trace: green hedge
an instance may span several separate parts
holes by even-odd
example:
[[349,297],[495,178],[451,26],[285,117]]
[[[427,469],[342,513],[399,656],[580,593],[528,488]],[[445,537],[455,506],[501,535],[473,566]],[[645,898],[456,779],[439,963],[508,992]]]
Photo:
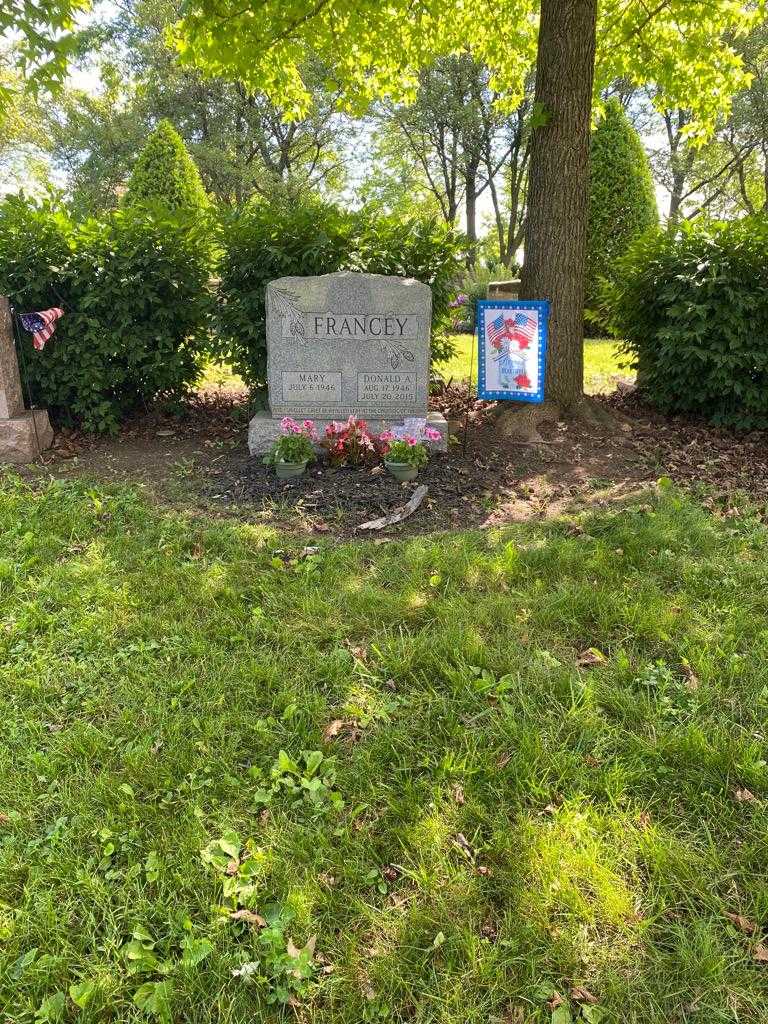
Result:
[[437,362],[451,357],[453,347],[443,332],[449,321],[449,303],[455,291],[455,281],[460,270],[460,239],[437,220],[403,220],[387,217],[373,217],[365,212],[349,213],[329,204],[307,201],[277,204],[256,203],[222,218],[220,243],[223,251],[220,275],[217,355],[232,365],[250,386],[263,384],[266,377],[265,295],[266,283],[282,276],[311,276],[346,270],[413,277],[431,286],[433,299],[432,359]]
[[49,407],[61,422],[78,422],[89,431],[115,431],[123,414],[160,396],[181,396],[197,379],[209,344],[208,327],[212,301],[207,285],[211,270],[210,231],[201,218],[175,214],[158,207],[115,211],[105,220],[75,224],[46,205],[35,205],[17,196],[0,203],[0,293],[7,294],[19,313],[63,305],[65,312],[52,339],[41,353],[33,350],[30,337],[24,333],[25,360],[35,400]]
[[[60,422],[78,423],[90,431],[115,431],[126,413],[157,398],[182,396],[198,378],[204,360],[212,355],[232,364],[250,386],[264,383],[266,372],[264,289],[269,280],[288,275],[317,275],[343,269],[414,277],[431,285],[433,293],[433,359],[448,359],[453,347],[442,333],[459,268],[460,240],[437,221],[404,221],[345,212],[327,204],[255,205],[216,217],[199,211],[171,211],[164,205],[126,205],[103,219],[76,224],[47,205],[12,196],[0,203],[0,290],[21,313],[61,305],[66,309],[52,341],[38,354],[24,335],[25,359],[35,400],[51,409]],[[215,299],[209,288],[217,226],[221,253],[221,282]]]
[[663,412],[701,415],[716,424],[752,429],[768,427],[768,219],[763,215],[728,224],[684,225],[677,234],[656,231],[641,237],[619,263],[615,283],[603,286],[602,308],[616,337],[624,339],[626,349],[638,371],[638,384],[645,396]]

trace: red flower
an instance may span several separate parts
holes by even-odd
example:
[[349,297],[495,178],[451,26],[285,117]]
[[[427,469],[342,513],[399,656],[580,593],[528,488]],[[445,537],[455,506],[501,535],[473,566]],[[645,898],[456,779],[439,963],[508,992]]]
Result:
[[515,377],[515,381],[518,387],[526,389],[531,387],[531,382],[526,374],[521,374]]

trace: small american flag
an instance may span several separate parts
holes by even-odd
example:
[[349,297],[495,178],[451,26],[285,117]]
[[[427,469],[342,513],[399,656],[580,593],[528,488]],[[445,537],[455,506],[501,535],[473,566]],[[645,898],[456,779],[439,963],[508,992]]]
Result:
[[42,350],[56,329],[56,322],[64,313],[63,309],[55,307],[47,310],[25,314],[20,314],[19,319],[25,331],[32,334],[33,347],[37,350]]
[[501,350],[501,341],[506,332],[503,315],[500,314],[496,319],[487,324],[486,331],[488,340],[492,347],[498,350]]
[[538,318],[524,311],[517,311],[512,321],[508,320],[506,323],[509,328],[509,335],[510,341],[518,343],[520,349],[526,349],[536,339],[538,327]]

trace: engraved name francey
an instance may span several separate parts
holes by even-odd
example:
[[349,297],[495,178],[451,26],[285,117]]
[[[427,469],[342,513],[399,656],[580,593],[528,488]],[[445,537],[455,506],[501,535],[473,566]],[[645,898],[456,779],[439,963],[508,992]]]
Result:
[[404,362],[415,362],[414,351],[403,343],[418,338],[420,317],[415,314],[378,313],[368,314],[333,313],[316,311],[304,312],[299,309],[295,293],[275,289],[277,311],[283,322],[285,333],[303,344],[325,340],[360,339],[372,340],[388,357],[391,366],[394,370]]

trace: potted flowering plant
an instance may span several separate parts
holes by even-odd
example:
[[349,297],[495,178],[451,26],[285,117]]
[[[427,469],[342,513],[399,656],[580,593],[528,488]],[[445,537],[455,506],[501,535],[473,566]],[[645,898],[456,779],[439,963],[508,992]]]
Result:
[[426,426],[420,431],[422,440],[412,434],[405,434],[399,436],[390,431],[386,431],[379,435],[379,441],[383,449],[385,466],[392,476],[401,481],[408,481],[413,480],[418,476],[419,470],[428,462],[428,449],[423,440],[432,441],[440,440],[441,436],[440,431]]
[[313,443],[317,438],[314,422],[308,419],[301,424],[286,416],[281,421],[281,435],[275,442],[271,450],[263,460],[266,465],[274,465],[278,479],[288,479],[300,476],[304,473],[309,462],[315,459],[315,453]]
[[321,444],[328,451],[330,463],[337,465],[358,465],[366,459],[377,454],[380,450],[376,436],[370,433],[366,421],[350,415],[346,422],[340,422],[334,421],[326,427],[325,436]]

